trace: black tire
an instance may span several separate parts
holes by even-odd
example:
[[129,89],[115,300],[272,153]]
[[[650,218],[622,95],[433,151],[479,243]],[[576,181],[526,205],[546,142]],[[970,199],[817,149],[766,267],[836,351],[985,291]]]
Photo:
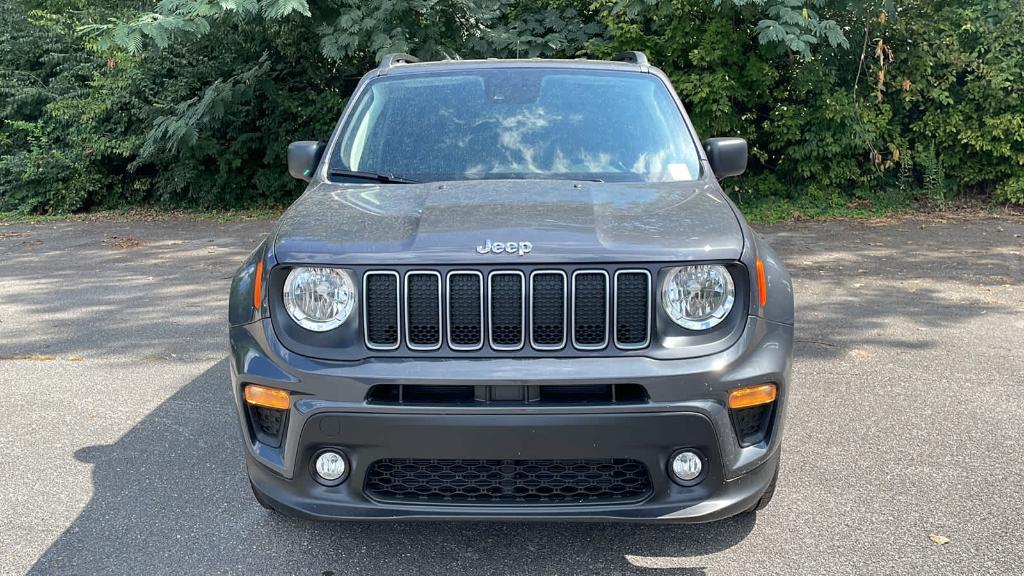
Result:
[[747,511],[750,513],[754,513],[763,509],[770,503],[774,495],[779,474],[779,470],[780,466],[778,466],[769,484],[759,500]]
[[269,511],[277,513],[277,511],[262,495],[255,487],[250,480],[250,486],[254,497],[257,502],[260,506]]

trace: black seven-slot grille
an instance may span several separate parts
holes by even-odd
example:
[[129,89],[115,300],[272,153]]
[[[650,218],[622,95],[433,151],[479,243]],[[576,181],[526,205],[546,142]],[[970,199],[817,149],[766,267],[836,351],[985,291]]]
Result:
[[491,505],[532,503],[540,505],[551,504],[607,504],[635,502],[647,497],[652,491],[648,470],[642,462],[624,459],[549,460],[385,459],[374,462],[366,473],[365,492],[376,500],[416,503]]
[[411,270],[402,275],[393,271],[366,271],[363,277],[364,338],[368,347],[375,350],[393,350],[399,348],[403,338],[408,349],[418,351],[438,350],[445,342],[451,350],[469,351],[482,349],[486,345],[496,351],[516,351],[528,346],[538,351],[562,349],[570,345],[578,350],[601,350],[612,344],[621,349],[639,349],[649,345],[652,295],[650,272],[642,269],[617,270],[611,277],[606,270],[577,270],[569,274],[561,270],[539,269],[527,274],[517,270],[500,270],[485,274],[471,270],[454,270],[445,274],[430,270]]

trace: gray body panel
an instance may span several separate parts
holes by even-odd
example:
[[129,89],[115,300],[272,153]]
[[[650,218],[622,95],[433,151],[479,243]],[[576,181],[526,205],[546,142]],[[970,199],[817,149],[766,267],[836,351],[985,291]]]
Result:
[[[323,182],[311,187],[280,219],[273,247],[279,263],[358,264],[482,263],[511,262],[598,262],[738,260],[744,239],[732,208],[713,183],[704,181],[649,184],[524,180],[488,180],[406,185],[346,184]],[[530,254],[478,254],[474,248],[487,242],[528,241],[536,247]]]

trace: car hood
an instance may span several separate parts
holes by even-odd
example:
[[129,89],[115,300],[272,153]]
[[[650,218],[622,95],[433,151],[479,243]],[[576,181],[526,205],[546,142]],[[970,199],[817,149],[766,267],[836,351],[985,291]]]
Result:
[[[305,192],[279,220],[274,247],[278,262],[359,265],[534,263],[575,262],[579,263],[720,260],[738,260],[743,246],[742,230],[730,204],[712,182],[636,183],[608,183],[526,180],[476,181],[399,185],[319,183]],[[531,242],[533,250],[523,256],[518,253],[479,253],[476,248],[488,242]]]

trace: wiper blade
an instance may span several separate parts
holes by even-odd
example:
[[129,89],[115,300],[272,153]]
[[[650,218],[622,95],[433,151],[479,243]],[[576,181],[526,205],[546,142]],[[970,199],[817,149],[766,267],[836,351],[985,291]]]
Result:
[[395,183],[406,184],[417,183],[416,180],[409,179],[395,176],[391,174],[385,174],[370,172],[334,169],[329,171],[329,176],[344,177],[375,181],[383,183]]

